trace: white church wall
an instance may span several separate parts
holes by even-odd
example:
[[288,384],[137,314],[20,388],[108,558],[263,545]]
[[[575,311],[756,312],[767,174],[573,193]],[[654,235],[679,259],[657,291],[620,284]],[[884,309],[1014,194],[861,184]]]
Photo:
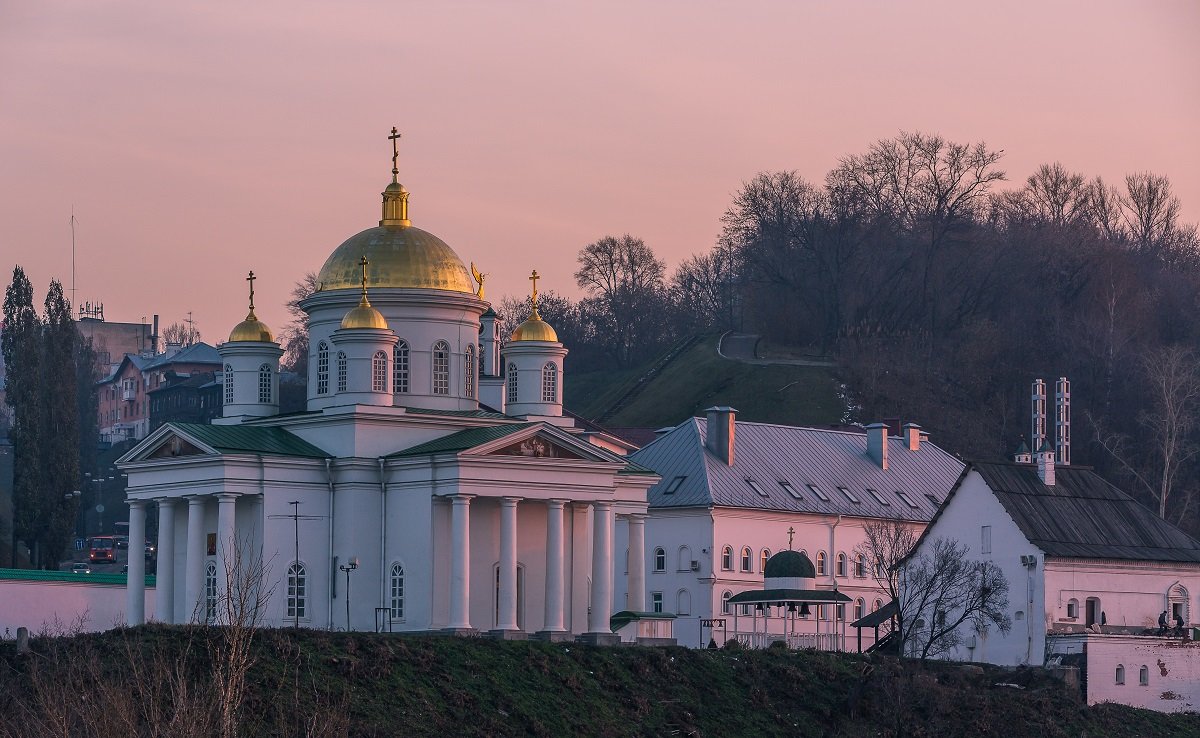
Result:
[[[1003,665],[1040,664],[1044,661],[1045,635],[1043,568],[1044,561],[1040,550],[1030,544],[976,471],[972,471],[965,477],[957,491],[941,512],[922,547],[927,546],[938,538],[954,539],[968,546],[968,558],[979,561],[989,561],[999,567],[1009,583],[1008,613],[1012,619],[1012,630],[1006,635],[993,628],[986,636],[963,632],[963,645],[948,656],[951,660],[978,661]],[[1032,569],[1021,563],[1021,556],[1034,557],[1035,564]],[[990,542],[990,550],[985,550],[985,540]]]
[[1088,704],[1111,702],[1164,712],[1200,711],[1200,644],[1194,641],[1184,642],[1145,636],[1079,634],[1053,637],[1050,645],[1053,653],[1066,654],[1086,652],[1086,698]]
[[[1172,610],[1167,593],[1174,587],[1182,586],[1183,620],[1189,624],[1197,622],[1196,595],[1200,590],[1200,565],[1179,563],[1066,559],[1048,558],[1045,563],[1046,612],[1046,626],[1060,628],[1085,624],[1087,601],[1094,598],[1099,601],[1099,608],[1107,625],[1157,629],[1159,613]],[[1074,600],[1076,617],[1068,617],[1068,606]]]
[[[0,632],[7,638],[15,638],[18,627],[27,627],[32,635],[104,631],[126,623],[126,588],[123,583],[101,584],[86,581],[87,575],[64,575],[64,577],[75,577],[81,581],[46,581],[42,579],[0,579]],[[156,601],[154,586],[146,587],[146,613],[153,613]]]
[[[659,508],[651,510],[646,523],[644,558],[646,575],[646,608],[653,611],[653,593],[662,592],[664,612],[674,613],[678,616],[674,625],[675,638],[681,645],[692,646],[700,645],[700,619],[712,616],[712,585],[706,580],[713,575],[712,543],[713,519],[707,508]],[[663,549],[666,561],[662,571],[657,570],[656,551],[659,547]],[[688,613],[679,612],[680,592],[686,592]],[[699,571],[692,571],[692,561],[696,561]],[[681,559],[681,550],[686,552]]]

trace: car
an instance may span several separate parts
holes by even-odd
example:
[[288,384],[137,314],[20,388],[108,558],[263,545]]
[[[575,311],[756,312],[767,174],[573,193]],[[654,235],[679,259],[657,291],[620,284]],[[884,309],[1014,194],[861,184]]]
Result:
[[74,562],[71,566],[69,571],[74,574],[90,574],[92,571],[89,564],[85,562]]

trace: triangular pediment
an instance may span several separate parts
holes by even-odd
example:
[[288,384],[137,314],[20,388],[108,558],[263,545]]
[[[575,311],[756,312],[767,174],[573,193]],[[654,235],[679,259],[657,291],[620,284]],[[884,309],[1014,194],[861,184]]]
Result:
[[154,459],[206,455],[206,452],[188,440],[177,434],[171,434],[149,452],[142,456],[146,459]]
[[514,456],[534,458],[584,459],[582,455],[542,433],[536,433],[525,438],[511,443],[483,455],[492,456]]
[[216,449],[171,424],[166,424],[152,432],[119,459],[117,463],[219,455]]

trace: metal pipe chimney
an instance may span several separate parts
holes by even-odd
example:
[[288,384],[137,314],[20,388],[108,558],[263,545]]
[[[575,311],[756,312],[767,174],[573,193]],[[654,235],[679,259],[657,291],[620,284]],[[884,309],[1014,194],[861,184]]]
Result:
[[1071,420],[1070,401],[1070,384],[1066,377],[1061,377],[1057,380],[1056,389],[1056,441],[1057,463],[1064,465],[1070,465],[1070,424]]
[[1037,454],[1047,440],[1046,431],[1046,409],[1047,395],[1045,382],[1041,378],[1034,380],[1032,387],[1032,416],[1031,447]]

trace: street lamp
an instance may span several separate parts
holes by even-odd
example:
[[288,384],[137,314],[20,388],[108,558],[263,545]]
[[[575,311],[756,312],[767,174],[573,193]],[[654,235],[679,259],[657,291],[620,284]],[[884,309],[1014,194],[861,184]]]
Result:
[[358,557],[352,557],[347,564],[341,565],[338,568],[346,574],[346,594],[345,592],[347,632],[351,631],[350,622],[350,573],[360,567]]

